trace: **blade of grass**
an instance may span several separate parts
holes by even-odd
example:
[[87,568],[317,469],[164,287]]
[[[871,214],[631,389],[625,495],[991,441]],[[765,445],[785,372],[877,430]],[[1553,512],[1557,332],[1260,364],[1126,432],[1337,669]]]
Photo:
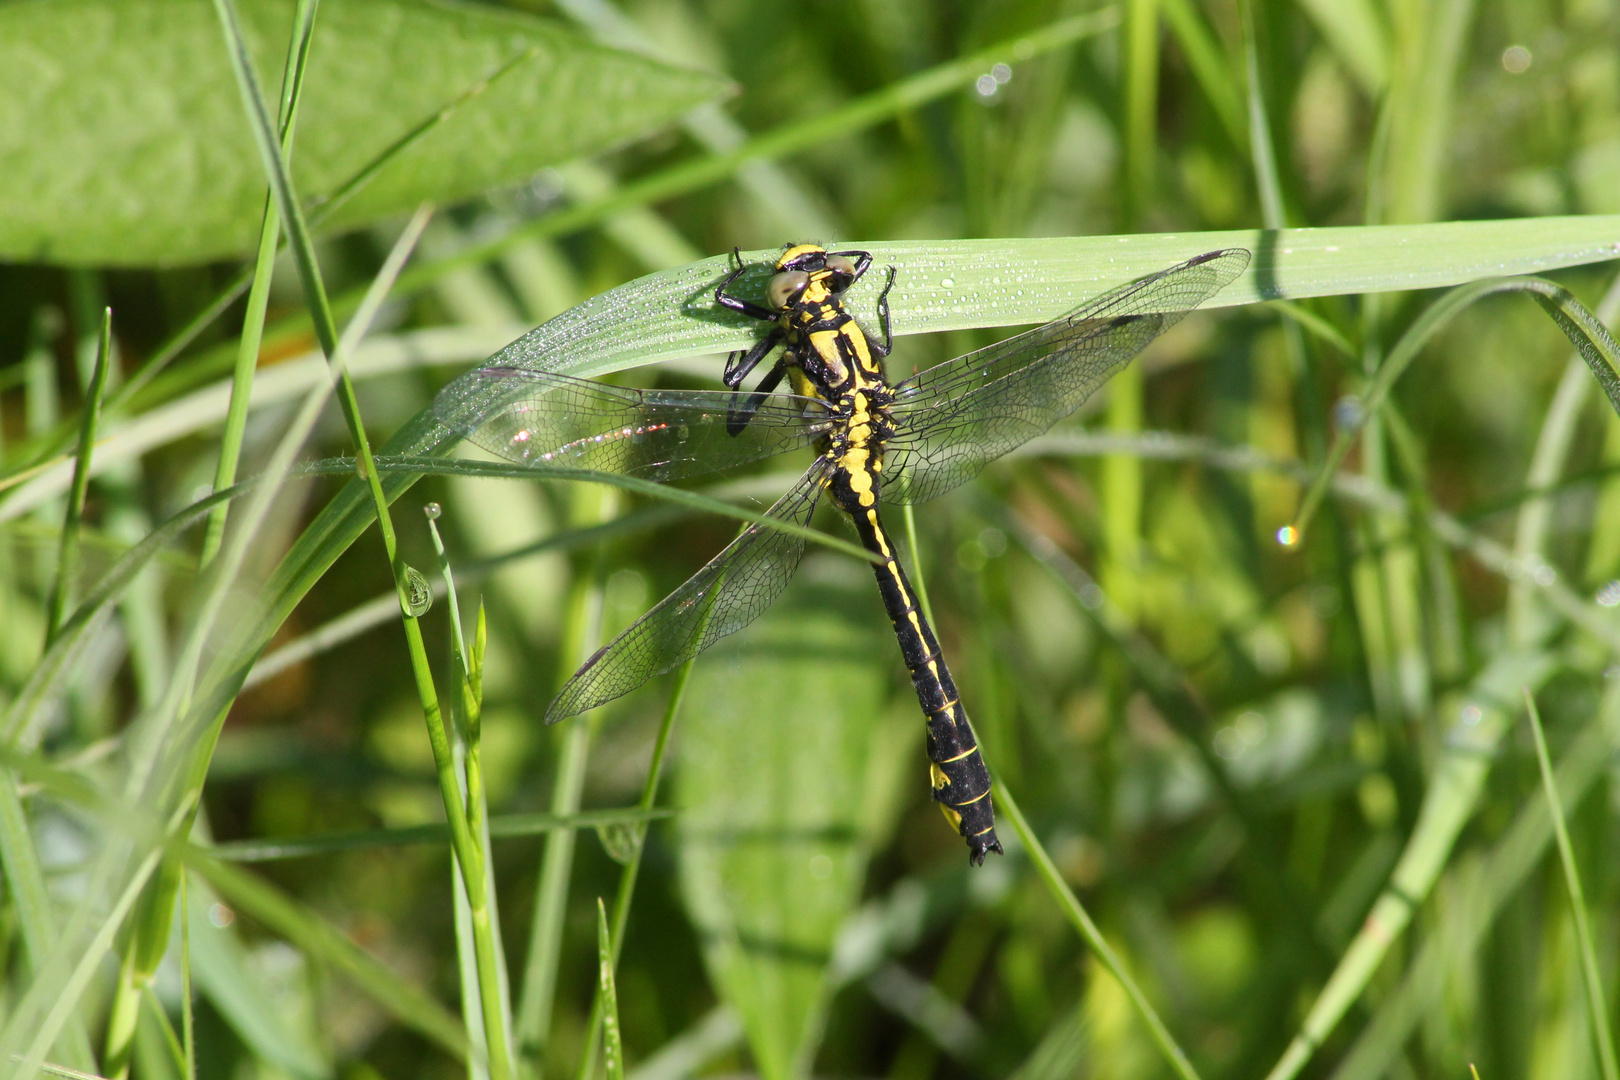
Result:
[[[451,825],[453,845],[460,865],[477,937],[481,981],[495,978],[487,867],[471,831],[460,795],[453,759],[418,620],[411,607],[408,569],[400,557],[388,507],[389,501],[377,473],[351,381],[347,373],[311,238],[293,187],[285,158],[280,152],[231,0],[214,0],[255,137],[283,218],[320,344],[332,364],[338,383],[338,398],[369,489],[388,560],[399,594],[411,665],[429,736],[442,798]],[[511,1075],[507,1033],[500,1021],[505,1011],[496,1006],[484,1008],[491,1080],[507,1080]],[[426,224],[426,213],[419,212],[415,224],[418,230]]]
[[[46,961],[56,931],[47,887],[30,831],[26,812],[12,772],[0,765],[0,871],[4,872],[5,893],[17,915],[27,966],[37,971]],[[93,1070],[96,1064],[87,1033],[80,1018],[73,1017],[58,1047],[68,1064],[79,1069]]]
[[625,1075],[622,1044],[620,1036],[618,1007],[614,976],[615,950],[609,934],[605,906],[599,896],[597,902],[598,956],[599,976],[597,986],[597,997],[604,1002],[602,1024],[607,1080],[624,1080]]
[[[652,819],[666,750],[695,659],[678,668],[655,742],[651,761],[637,809],[644,816],[636,827],[638,839],[631,860],[621,869],[611,923],[611,962],[606,974],[611,975],[621,952],[631,904],[645,846],[646,823]],[[590,1080],[595,1070],[596,1034],[604,1019],[603,990],[600,986],[593,996],[592,1008],[585,1030],[585,1043],[574,1080]],[[619,1069],[623,1070],[621,1049]],[[616,1006],[613,1015],[616,1025]]]
[[1578,942],[1591,1033],[1603,1080],[1620,1080],[1620,1074],[1602,981],[1589,923],[1584,892],[1567,829],[1563,807],[1547,750],[1544,732],[1534,698],[1529,688],[1524,687],[1524,696],[1557,849],[1564,874],[1570,907]]
[[[464,651],[465,638],[453,572],[436,524],[441,508],[434,502],[423,508],[443,578],[450,612],[452,710],[461,752],[457,779],[465,803],[469,832],[474,842],[485,881],[483,909],[475,905],[475,899],[456,881],[458,913],[465,904],[465,921],[471,945],[473,984],[463,986],[464,1002],[476,1003],[486,1041],[498,1034],[509,1042],[499,1048],[499,1058],[510,1061],[514,1052],[507,1034],[513,1029],[509,1012],[509,990],[495,896],[495,883],[481,755],[481,723],[483,664],[487,631],[484,608],[480,605],[470,660]],[[480,1047],[475,1040],[475,1047],[487,1060],[492,1057],[487,1041]]]
[[[516,1022],[519,1051],[534,1075],[540,1075],[550,1034],[576,834],[567,830],[548,837],[540,869]],[[558,686],[601,644],[603,600],[599,560],[592,560],[587,569],[577,569],[568,597],[557,679]],[[552,790],[552,813],[562,815],[579,812],[591,739],[598,714],[592,713],[563,720]],[[597,525],[612,518],[617,504],[611,488],[593,492],[580,489],[573,493],[575,512],[584,525]]]
[[[180,933],[180,966],[182,1029],[184,1056],[184,1067],[181,1080],[197,1080],[194,1002],[193,994],[189,920],[181,920]],[[182,873],[180,880],[179,908],[182,912],[188,910],[188,873]]]
[[[1384,999],[1333,1075],[1331,1080],[1377,1080],[1388,1075],[1415,1027],[1440,1003],[1448,968],[1454,968],[1453,954],[1471,955],[1479,949],[1492,925],[1540,865],[1553,838],[1549,810],[1544,800],[1530,799],[1520,806],[1514,820],[1471,875],[1458,884],[1476,902],[1463,906],[1447,934],[1428,937],[1404,973],[1398,987]],[[1597,714],[1569,744],[1556,769],[1557,786],[1573,800],[1580,799],[1604,775],[1620,736],[1620,689],[1610,683]]]
[[1125,0],[1125,20],[1121,43],[1124,55],[1124,106],[1123,125],[1125,144],[1122,193],[1126,197],[1121,209],[1126,232],[1133,230],[1145,204],[1151,197],[1158,149],[1157,124],[1159,32],[1157,0]]
[[77,569],[80,525],[90,477],[91,456],[111,359],[111,308],[104,308],[102,316],[101,330],[94,371],[88,390],[86,405],[81,423],[73,480],[66,508],[55,579],[47,605],[47,650],[60,633]]
[[1462,829],[1475,810],[1495,750],[1512,719],[1507,707],[1523,684],[1538,686],[1555,670],[1555,659],[1544,653],[1503,653],[1494,656],[1473,682],[1450,727],[1441,757],[1428,783],[1418,815],[1392,876],[1281,1058],[1267,1075],[1267,1080],[1284,1080],[1296,1076],[1366,987],[1392,944],[1403,934],[1416,908],[1429,894]]
[[1243,34],[1243,40],[1248,140],[1260,201],[1262,218],[1268,229],[1279,230],[1286,226],[1286,216],[1260,72],[1252,5],[1248,0],[1240,0],[1239,5]]
[[[214,480],[215,491],[234,485],[249,405],[253,378],[257,366],[274,265],[281,229],[274,193],[267,190],[259,240],[232,379],[231,393]],[[290,159],[318,0],[298,0],[282,78],[282,94],[279,110],[279,131],[282,154]],[[229,506],[223,503],[210,515],[198,564],[205,568],[216,555],[222,539]]]
[[995,797],[1001,811],[1012,823],[1035,867],[1037,874],[1066,918],[1075,928],[1082,940],[1126,992],[1157,1049],[1172,1071],[1183,1080],[1198,1080],[1198,1074],[1190,1060],[1174,1039],[1158,1014],[1069,887],[1028,823],[1004,781],[998,776],[994,782]]
[[947,62],[842,106],[754,137],[734,150],[674,166],[644,179],[629,183],[603,197],[541,216],[496,239],[469,248],[421,268],[401,279],[401,289],[415,289],[456,268],[479,264],[526,239],[553,237],[589,227],[620,211],[689,193],[726,179],[747,163],[787,156],[831,139],[868,128],[952,91],[967,86],[997,63],[1021,62],[1114,28],[1118,21],[1117,11],[1111,7],[1055,21],[1034,31]]
[[1190,0],[1160,0],[1161,10],[1179,45],[1196,80],[1230,140],[1237,147],[1245,146],[1248,139],[1243,106],[1236,91],[1219,43],[1205,22],[1202,13]]
[[1616,413],[1620,413],[1620,348],[1599,320],[1564,288],[1543,278],[1489,279],[1454,289],[1428,308],[1401,337],[1360,397],[1362,407],[1354,421],[1340,430],[1327,457],[1308,488],[1293,527],[1303,536],[1318,508],[1330,475],[1338,470],[1360,430],[1374,417],[1392,388],[1431,337],[1468,306],[1484,297],[1505,292],[1524,292],[1540,303],[1571,341],[1603,389]]
[[[172,861],[166,862],[143,896],[121,959],[119,977],[110,1009],[103,1069],[116,1080],[126,1077],[133,1052],[139,1000],[150,986],[168,946],[182,871]],[[234,485],[270,288],[280,227],[273,195],[267,192],[257,256],[241,334],[224,432],[213,483],[214,491],[226,490]],[[283,73],[280,109],[280,136],[284,154],[290,155],[318,0],[298,0]],[[219,551],[231,502],[225,500],[210,512],[198,561],[199,569],[206,569]],[[88,465],[88,454],[81,448],[77,465]]]
[[[1040,239],[859,242],[878,262],[899,268],[891,300],[896,335],[1047,322],[1106,289],[1212,249],[1239,246],[1255,253],[1248,270],[1204,305],[1210,309],[1273,299],[1399,291],[1455,285],[1487,275],[1534,272],[1620,257],[1620,216],[1453,223],[1415,226],[1370,226]],[[514,342],[490,362],[581,375],[601,374],[698,353],[726,352],[756,342],[758,330],[712,305],[711,289],[728,271],[729,258],[717,256],[678,270],[656,273],[620,286],[562,314]],[[876,287],[863,280],[851,290],[850,302],[858,308],[875,300]],[[757,263],[777,252],[744,252],[745,259]]]

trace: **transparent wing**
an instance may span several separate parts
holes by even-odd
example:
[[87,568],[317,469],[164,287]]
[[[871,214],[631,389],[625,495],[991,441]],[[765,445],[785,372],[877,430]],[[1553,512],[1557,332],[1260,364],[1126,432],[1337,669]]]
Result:
[[887,443],[882,494],[885,502],[925,502],[974,477],[989,463],[1042,432],[1077,409],[1100,386],[1159,335],[1230,282],[1247,266],[1250,256],[1244,248],[1210,252],[1104,294],[1049,324],[931,368],[899,384],[891,410],[896,432]]
[[728,391],[663,391],[622,388],[568,376],[509,367],[489,367],[467,374],[446,388],[434,405],[440,421],[489,452],[514,463],[540,469],[555,467],[597,470],[662,482],[714,472],[809,445],[825,427],[826,407],[812,399],[780,394],[758,408],[736,436],[726,432],[727,413],[749,396]]
[[[592,709],[638,688],[655,676],[668,671],[694,657],[716,641],[747,626],[775,601],[795,572],[806,543],[805,537],[756,521],[704,567],[593,656],[566,682],[544,717],[547,724]],[[827,460],[819,458],[794,487],[772,506],[766,517],[807,526],[828,478]]]

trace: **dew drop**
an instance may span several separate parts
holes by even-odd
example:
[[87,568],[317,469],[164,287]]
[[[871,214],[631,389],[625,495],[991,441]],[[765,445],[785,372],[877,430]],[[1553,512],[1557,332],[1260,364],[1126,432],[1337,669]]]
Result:
[[408,565],[404,568],[406,572],[406,593],[401,604],[408,616],[418,618],[426,613],[432,606],[432,591],[427,579],[419,570]]

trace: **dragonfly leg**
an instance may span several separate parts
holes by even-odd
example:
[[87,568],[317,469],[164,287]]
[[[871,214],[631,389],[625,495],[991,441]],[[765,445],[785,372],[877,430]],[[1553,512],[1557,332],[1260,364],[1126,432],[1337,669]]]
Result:
[[870,252],[861,250],[846,250],[848,251],[829,252],[828,257],[837,256],[854,259],[855,264],[850,276],[850,285],[862,277],[873,261],[873,257]]
[[766,321],[775,321],[778,317],[778,313],[760,305],[728,295],[725,291],[748,269],[741,259],[739,248],[734,248],[733,257],[738,265],[715,290],[714,296],[717,303],[726,308]]
[[895,282],[896,268],[892,264],[888,268],[887,282],[877,301],[877,307],[883,339],[881,346],[872,343],[874,350],[882,357],[888,356],[892,350],[892,334],[890,308],[888,298]]
[[741,405],[735,404],[741,394],[733,395],[733,406],[727,413],[727,430],[730,435],[735,436],[741,433],[759,407],[770,395],[783,378],[787,370],[786,357],[779,360],[773,367],[760,381]]
[[722,378],[725,385],[731,389],[737,389],[750,372],[782,341],[783,333],[779,325],[747,350],[734,352],[729,356]]

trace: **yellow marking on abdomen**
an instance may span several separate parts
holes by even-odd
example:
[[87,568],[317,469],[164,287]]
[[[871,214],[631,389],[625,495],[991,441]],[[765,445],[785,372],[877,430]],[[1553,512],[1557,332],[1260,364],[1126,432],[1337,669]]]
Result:
[[979,747],[975,746],[939,764],[953,763],[978,752]]

